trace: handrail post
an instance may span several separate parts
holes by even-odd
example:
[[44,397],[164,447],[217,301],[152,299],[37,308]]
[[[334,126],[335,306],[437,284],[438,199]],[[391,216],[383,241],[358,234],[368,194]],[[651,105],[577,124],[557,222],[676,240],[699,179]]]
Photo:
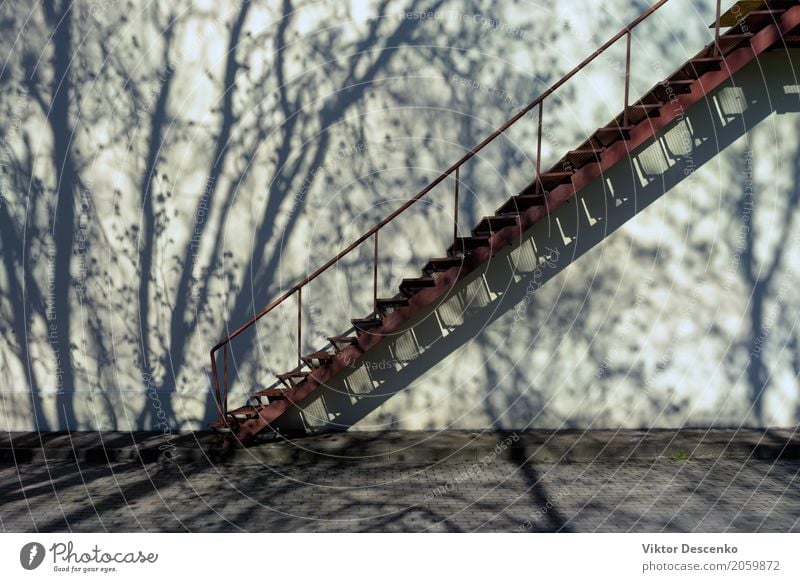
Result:
[[717,0],[716,5],[715,35],[714,50],[714,55],[717,56],[721,54],[719,43],[720,30],[721,10],[721,0]]
[[631,31],[628,29],[626,36],[626,67],[625,80],[624,99],[623,122],[623,127],[627,129],[629,122],[629,96],[631,68]]
[[536,166],[536,176],[537,192],[541,190],[542,194],[544,194],[540,178],[541,162],[542,129],[543,123],[543,105],[544,99],[539,104],[538,128],[537,131],[537,143]]
[[454,202],[454,220],[453,243],[456,244],[458,237],[458,223],[459,201],[459,184],[460,180],[459,176],[460,166],[455,168]]
[[297,317],[297,347],[298,369],[298,373],[302,367],[301,352],[301,345],[302,323],[302,287],[299,287],[297,292],[298,294]]
[[222,395],[223,401],[222,406],[223,416],[223,420],[227,414],[228,386],[228,344],[226,344],[224,348],[223,355],[223,391]]
[[378,250],[379,240],[378,235],[379,231],[377,229],[374,234],[374,245],[373,268],[373,311],[377,316],[377,282],[378,260]]
[[217,365],[217,353],[216,349],[212,349],[210,353],[212,378],[213,378],[213,386],[215,403],[218,409],[220,423],[224,422],[225,416],[222,409],[221,386],[220,387],[219,373]]

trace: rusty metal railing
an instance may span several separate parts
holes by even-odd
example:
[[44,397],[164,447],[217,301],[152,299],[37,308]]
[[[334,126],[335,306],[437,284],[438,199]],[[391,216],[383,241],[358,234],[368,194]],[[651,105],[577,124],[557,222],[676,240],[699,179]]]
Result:
[[[454,239],[458,233],[459,170],[462,166],[528,113],[538,107],[536,173],[537,182],[541,173],[541,148],[544,100],[623,37],[626,37],[626,66],[624,100],[624,125],[627,125],[629,101],[631,48],[631,31],[670,0],[660,0],[618,32],[591,54],[473,148],[410,199],[328,261],[215,345],[210,352],[215,398],[221,422],[226,423],[228,391],[228,357],[229,345],[234,339],[292,296],[297,294],[298,358],[298,371],[301,367],[302,303],[302,289],[370,238],[374,236],[373,309],[377,301],[377,273],[379,253],[378,232],[452,175],[455,179],[454,192],[455,204],[454,221]],[[716,0],[715,46],[719,43],[720,14],[721,0]],[[220,378],[217,360],[219,350],[222,350],[222,377]]]

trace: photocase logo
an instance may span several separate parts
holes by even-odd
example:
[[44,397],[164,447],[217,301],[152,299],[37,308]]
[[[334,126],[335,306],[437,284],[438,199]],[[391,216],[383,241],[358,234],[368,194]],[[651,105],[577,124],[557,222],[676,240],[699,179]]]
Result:
[[27,570],[33,570],[40,566],[45,557],[45,549],[42,544],[35,542],[30,542],[23,546],[20,552],[20,562],[23,568]]

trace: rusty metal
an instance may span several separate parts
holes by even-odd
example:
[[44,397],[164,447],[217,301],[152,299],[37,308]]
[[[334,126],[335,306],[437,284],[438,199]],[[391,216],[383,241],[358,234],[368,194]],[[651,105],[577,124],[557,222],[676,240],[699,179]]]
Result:
[[302,288],[298,288],[297,291],[298,296],[297,305],[297,346],[298,368],[299,371],[302,366],[302,361],[301,357],[302,351],[301,347],[302,327]]
[[626,70],[625,77],[624,98],[623,121],[623,127],[627,128],[629,125],[629,96],[630,82],[631,60],[631,33],[628,29],[626,36]]
[[378,312],[377,293],[378,281],[378,253],[379,241],[378,237],[379,233],[377,230],[374,234],[374,245],[373,268],[373,311],[376,315]]
[[542,138],[543,116],[543,99],[539,104],[539,109],[537,129],[537,143],[535,179],[536,181],[536,191],[538,192],[542,190],[540,177],[541,175],[541,152]]
[[[552,94],[624,36],[670,0],[659,0],[630,23],[604,43],[572,69],[475,146],[410,199],[305,278],[272,302],[212,347],[210,351],[214,389],[221,421],[224,425],[227,408],[228,381],[226,364],[221,387],[216,364],[215,355],[217,351],[227,345],[296,292],[298,293],[298,366],[302,363],[300,358],[301,306],[301,289],[330,268],[372,236],[376,234],[376,252],[377,250],[377,232],[407,210],[450,176],[459,171],[460,167],[470,160],[488,145],[537,106],[539,106],[539,116],[537,144],[536,177],[537,183],[541,174],[541,134],[544,100]],[[225,357],[227,363],[227,350]]]
[[[670,124],[691,106],[706,99],[708,94],[753,60],[780,40],[800,29],[800,6],[787,12],[777,26],[765,28],[755,35],[748,50],[738,50],[726,57],[726,65],[722,70],[709,72],[697,85],[697,89],[676,98],[681,107],[666,108],[661,117],[654,119],[651,123],[641,124],[632,129],[630,140],[626,142],[616,142],[607,149],[598,164],[587,165],[577,171],[573,184],[559,185],[552,193],[552,202],[550,210],[555,209],[572,197],[576,192],[601,176],[617,163],[630,156],[630,150],[640,146],[656,132]],[[296,386],[291,393],[291,400],[278,400],[259,412],[257,417],[243,422],[239,427],[237,438],[243,441],[262,430],[293,406],[292,402],[299,402],[314,392],[321,384],[313,381]],[[407,315],[411,318],[425,306],[440,300],[442,294],[447,293],[450,287],[444,286],[423,291],[425,298],[418,298],[416,310]],[[490,257],[492,250],[488,247],[477,251],[469,267],[463,266],[459,277],[463,277],[478,267]],[[515,231],[515,237],[524,229],[528,228],[544,214],[520,215],[521,228]],[[340,371],[350,360],[335,360],[327,377]],[[504,246],[509,242],[505,239],[508,233],[493,234],[493,244]],[[710,43],[701,50],[705,55],[711,48]],[[397,329],[403,322],[394,321],[392,328]],[[353,338],[334,338],[348,341]]]
[[[228,382],[228,352],[229,350],[228,345],[226,345],[223,354],[223,378],[224,384],[227,388]],[[223,409],[227,411],[227,405],[228,391],[226,390],[224,394]]]
[[455,242],[458,238],[458,223],[459,201],[459,180],[460,168],[456,168],[455,173],[454,198],[454,224],[453,241]]

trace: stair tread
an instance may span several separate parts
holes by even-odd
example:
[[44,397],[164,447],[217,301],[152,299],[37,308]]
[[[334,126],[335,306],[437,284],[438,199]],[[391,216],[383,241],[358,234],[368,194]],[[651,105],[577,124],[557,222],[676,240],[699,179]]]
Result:
[[632,130],[634,126],[628,125],[629,126],[614,125],[609,126],[605,126],[597,129],[596,132],[628,132]]
[[257,391],[251,393],[250,396],[255,397],[263,397],[261,396],[270,397],[281,397],[285,396],[285,389],[270,387],[272,388],[267,388]]
[[568,155],[574,154],[575,155],[600,155],[603,151],[602,149],[592,148],[583,148],[579,149],[568,151]]
[[486,216],[488,217],[483,217],[476,227],[471,231],[475,234],[493,232],[495,232],[507,226],[513,226],[517,224],[517,216]]
[[408,298],[403,296],[404,297],[382,298],[378,298],[376,301],[376,306],[379,311],[384,314],[388,311],[396,309],[400,307],[405,307],[409,305]]
[[456,241],[465,242],[470,242],[474,244],[488,243],[489,237],[479,235],[477,236],[457,237]]
[[454,243],[448,248],[448,254],[452,255],[459,252],[469,252],[481,247],[489,245],[489,237],[477,235],[478,236],[462,237],[458,237]]
[[333,336],[327,338],[330,343],[333,347],[336,352],[339,353],[341,352],[340,344],[345,344],[350,346],[358,344],[358,338],[355,336]]
[[433,272],[439,272],[448,270],[451,268],[460,267],[463,263],[463,259],[456,257],[443,257],[441,258],[431,258],[422,268],[423,273],[429,274]]
[[496,210],[497,213],[511,213],[518,214],[518,213],[534,206],[542,206],[546,205],[546,198],[541,194],[531,194],[529,195],[520,195],[512,197]]
[[630,133],[634,126],[630,125],[626,126],[620,125],[611,125],[599,128],[595,132],[591,137],[590,140],[595,140],[602,145],[607,147],[614,143],[619,139],[626,140],[626,141],[630,139]]
[[[792,3],[790,2],[770,2],[748,1],[746,0],[738,2],[720,16],[720,27],[725,28],[730,28],[735,27],[745,21],[749,23],[765,18],[770,20],[784,13]],[[713,29],[716,25],[716,22],[712,22],[708,27]]]
[[276,377],[281,380],[289,379],[294,378],[304,378],[308,376],[312,372],[306,371],[294,371],[281,374],[277,375]]
[[639,109],[647,111],[658,110],[664,105],[660,102],[658,103],[640,103],[629,105],[628,109]]
[[572,176],[574,172],[563,171],[559,172],[545,172],[540,174],[540,179],[547,178],[564,178]]
[[353,326],[362,328],[367,327],[377,327],[381,325],[383,321],[379,318],[373,317],[369,317],[367,318],[362,318],[350,319]]
[[688,64],[707,64],[720,63],[725,59],[720,56],[707,56],[705,57],[698,57],[690,60]]
[[750,32],[745,33],[728,33],[719,37],[719,43],[721,51],[729,50],[734,48],[742,42],[753,38],[754,34]]
[[675,75],[687,77],[694,80],[698,78],[707,72],[712,71],[717,71],[721,70],[724,58],[720,56],[709,56],[696,58],[686,62]]
[[411,295],[424,288],[435,287],[435,280],[429,276],[416,278],[404,278],[399,287],[401,292],[406,295]]
[[262,405],[246,405],[227,412],[227,415],[233,416],[244,415],[256,415],[265,407]]
[[334,356],[330,353],[326,351],[318,351],[302,356],[300,359],[304,361],[317,359],[321,360],[325,360],[332,359]]
[[594,162],[596,163],[600,161],[600,157],[603,151],[602,149],[594,148],[579,148],[568,152],[562,160],[572,165],[577,169],[578,169],[590,163]]
[[408,299],[404,297],[395,297],[393,298],[380,298],[376,300],[379,305],[408,305]]
[[435,285],[435,280],[431,277],[421,277],[417,278],[404,278],[401,284],[412,285],[417,285],[425,287]]

